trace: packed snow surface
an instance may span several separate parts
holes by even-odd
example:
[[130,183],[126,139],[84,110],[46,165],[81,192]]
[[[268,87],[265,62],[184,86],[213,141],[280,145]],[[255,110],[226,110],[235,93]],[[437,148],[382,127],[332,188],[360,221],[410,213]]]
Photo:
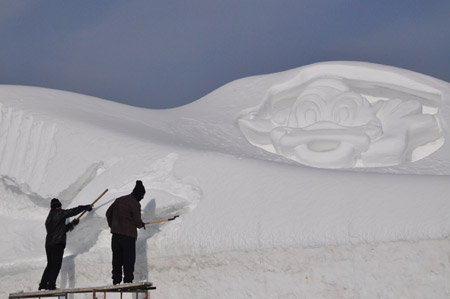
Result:
[[90,203],[107,188],[107,193],[68,235],[68,243],[58,285],[63,288],[111,284],[110,234],[104,214],[116,197],[130,193],[136,180],[142,180],[148,192],[141,202],[143,221],[150,221],[181,215],[176,220],[153,225],[139,231],[135,281],[144,280],[155,282],[154,298],[445,298],[450,296],[450,216],[450,156],[448,128],[450,117],[450,84],[421,74],[386,66],[353,62],[329,62],[311,65],[279,73],[245,78],[230,83],[189,105],[169,110],[152,110],[133,107],[74,93],[35,87],[0,85],[0,224],[4,227],[0,252],[0,292],[3,297],[12,292],[36,290],[45,264],[45,222],[51,197],[58,197],[66,208]]

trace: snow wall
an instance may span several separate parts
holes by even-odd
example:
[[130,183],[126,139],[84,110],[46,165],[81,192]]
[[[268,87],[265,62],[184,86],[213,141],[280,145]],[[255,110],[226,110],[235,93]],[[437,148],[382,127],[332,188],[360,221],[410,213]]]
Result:
[[139,231],[135,279],[151,281],[157,286],[152,298],[445,298],[449,296],[450,224],[448,127],[450,103],[449,83],[405,70],[367,63],[331,62],[312,65],[280,73],[246,78],[231,82],[192,104],[169,110],[141,109],[73,93],[26,86],[0,86],[0,222],[5,229],[0,252],[1,296],[20,290],[35,291],[45,266],[44,225],[51,197],[58,197],[66,208],[89,203],[108,187],[108,192],[70,235],[58,284],[61,288],[111,284],[110,236],[104,215],[107,207],[118,196],[129,193],[137,179],[143,180],[147,193],[142,203],[144,221],[182,215],[177,220],[152,226]]

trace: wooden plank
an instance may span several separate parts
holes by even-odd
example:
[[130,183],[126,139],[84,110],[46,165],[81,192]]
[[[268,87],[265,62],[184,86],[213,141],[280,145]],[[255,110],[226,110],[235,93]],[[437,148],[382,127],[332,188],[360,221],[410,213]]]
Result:
[[155,289],[155,288],[151,282],[140,282],[136,283],[131,283],[112,286],[97,287],[93,288],[93,290],[98,291],[142,291],[151,289]]
[[141,291],[150,290],[155,288],[151,282],[139,282],[135,283],[131,283],[118,285],[108,286],[91,287],[68,289],[63,289],[42,291],[30,292],[25,292],[13,293],[9,294],[9,299],[18,298],[24,298],[47,297],[55,297],[59,295],[63,296],[67,294],[80,293],[91,293],[94,291],[99,291],[118,292],[125,291],[123,292],[132,291]]

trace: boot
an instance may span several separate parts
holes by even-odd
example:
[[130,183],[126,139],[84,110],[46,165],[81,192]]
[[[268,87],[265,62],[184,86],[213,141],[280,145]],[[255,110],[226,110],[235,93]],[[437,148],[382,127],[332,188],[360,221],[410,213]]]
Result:
[[38,290],[46,290],[47,288],[47,284],[43,285],[45,284],[39,284]]

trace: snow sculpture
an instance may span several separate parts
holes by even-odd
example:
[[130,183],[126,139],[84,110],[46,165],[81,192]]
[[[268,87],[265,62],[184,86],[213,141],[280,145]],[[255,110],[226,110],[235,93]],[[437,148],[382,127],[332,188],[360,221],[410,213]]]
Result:
[[[340,77],[324,75],[320,76],[316,75],[305,82],[297,78],[269,89],[262,106],[243,111],[238,119],[239,128],[249,141],[254,145],[309,166],[325,168],[341,168],[391,166],[422,159],[438,149],[443,143],[443,133],[436,115],[437,105],[412,93],[406,92],[404,88],[399,88]],[[427,102],[429,106],[422,105]]]

